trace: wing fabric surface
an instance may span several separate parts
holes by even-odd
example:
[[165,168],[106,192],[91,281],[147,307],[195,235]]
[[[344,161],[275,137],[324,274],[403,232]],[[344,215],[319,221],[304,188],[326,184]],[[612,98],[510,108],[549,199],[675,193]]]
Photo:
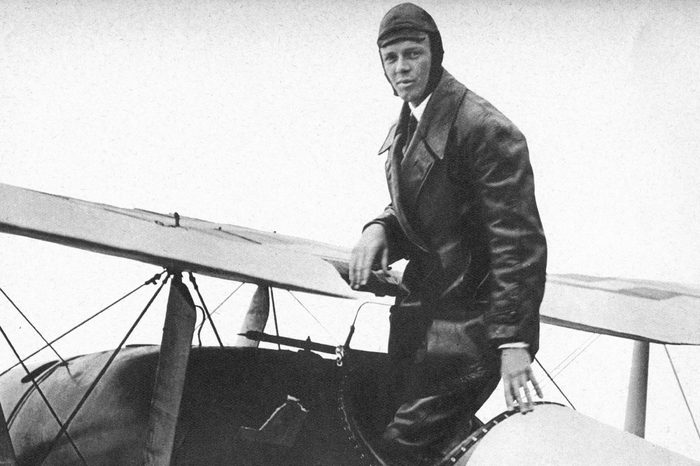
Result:
[[582,275],[548,275],[547,286],[541,309],[541,322],[592,332],[657,343],[695,345],[700,345],[700,294],[700,290],[683,285],[651,281],[595,277]]
[[[359,297],[347,286],[349,249],[315,241],[232,225],[220,224],[197,219],[117,207],[47,194],[0,183],[0,232],[22,235],[84,249],[231,280],[243,281],[332,296]],[[632,280],[568,274],[549,274],[541,312],[541,322],[580,330],[659,343],[700,345],[700,290],[683,285],[642,280]],[[379,295],[395,296],[399,291],[400,275],[395,273],[389,278],[375,272],[364,290]]]
[[326,256],[347,261],[339,248],[303,240],[296,243],[289,238],[239,227],[220,225],[195,219],[183,218],[138,210],[126,209],[43,193],[0,183],[0,231],[48,241],[101,253],[118,256],[180,270],[186,270],[226,279],[272,285],[277,287],[333,296],[350,297],[355,296],[332,264],[322,259]]

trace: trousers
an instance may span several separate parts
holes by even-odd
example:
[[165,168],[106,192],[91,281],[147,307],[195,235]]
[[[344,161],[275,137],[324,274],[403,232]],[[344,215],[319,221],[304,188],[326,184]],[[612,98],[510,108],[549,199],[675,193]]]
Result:
[[[435,464],[482,424],[474,416],[498,385],[500,378],[500,358],[497,350],[482,349],[478,355],[470,353],[462,356],[434,357],[426,353],[425,336],[426,322],[419,322],[413,315],[409,324],[397,314],[392,316],[392,331],[395,343],[390,349],[393,363],[392,390],[395,411],[393,417],[384,430],[382,440],[383,449],[393,465],[408,466]],[[398,344],[401,340],[409,345]]]

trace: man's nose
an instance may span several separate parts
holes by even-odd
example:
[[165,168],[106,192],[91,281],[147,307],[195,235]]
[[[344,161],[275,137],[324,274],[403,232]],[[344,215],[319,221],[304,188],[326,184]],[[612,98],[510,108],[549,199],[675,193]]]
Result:
[[409,61],[405,58],[401,57],[399,57],[397,61],[397,65],[396,70],[397,72],[402,73],[406,72],[410,70],[410,65]]

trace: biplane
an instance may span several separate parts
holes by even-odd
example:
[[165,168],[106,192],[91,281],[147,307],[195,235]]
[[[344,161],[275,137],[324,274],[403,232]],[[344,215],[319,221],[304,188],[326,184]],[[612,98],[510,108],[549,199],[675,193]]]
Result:
[[[263,333],[270,313],[270,287],[351,299],[359,297],[347,284],[349,250],[318,242],[180,216],[109,206],[0,184],[0,231],[152,264],[164,268],[144,284],[156,290],[116,349],[32,364],[15,351],[19,363],[0,377],[0,463],[26,465],[55,464],[341,465],[391,465],[376,449],[377,437],[390,414],[392,401],[383,382],[390,366],[386,354],[352,348],[353,325],[343,346]],[[699,464],[692,460],[644,440],[646,388],[650,344],[700,345],[698,308],[700,291],[679,285],[570,275],[549,275],[541,315],[544,323],[635,340],[625,433],[560,404],[542,402],[526,417],[507,411],[483,424],[443,459],[441,465],[526,464]],[[258,286],[240,329],[218,330],[195,282],[198,274],[254,284]],[[161,345],[127,345],[128,336],[165,286],[168,296]],[[220,344],[216,346],[192,347],[197,308],[202,308]],[[383,297],[397,294],[400,273],[374,275],[363,291]],[[218,336],[222,331],[239,333],[235,346],[225,346]],[[281,349],[260,347],[260,342],[276,343]]]

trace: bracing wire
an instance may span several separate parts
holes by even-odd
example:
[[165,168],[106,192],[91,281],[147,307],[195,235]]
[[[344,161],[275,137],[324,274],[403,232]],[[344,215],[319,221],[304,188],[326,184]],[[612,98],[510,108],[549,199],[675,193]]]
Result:
[[601,335],[599,334],[595,334],[585,342],[578,346],[556,365],[552,371],[553,374],[552,377],[556,377],[560,374],[572,363],[586,351]]
[[559,363],[552,369],[552,373],[553,373],[555,377],[561,373],[596,341],[602,334],[594,334],[589,337],[589,339],[580,345],[571,352]]
[[207,316],[203,308],[199,305],[195,305],[195,308],[201,312],[202,317],[202,321],[200,325],[199,325],[196,333],[198,342],[198,347],[202,347],[201,333],[203,328],[203,326],[207,318]]
[[700,440],[700,430],[694,416],[690,406],[684,390],[679,378],[675,365],[671,357],[670,353],[666,344],[663,344],[664,348],[669,361],[677,383],[684,401],[687,409],[689,413],[695,429],[697,435]]
[[[210,324],[212,328],[219,345],[223,348],[224,346],[217,329],[211,316],[201,293],[199,287],[195,278],[192,272],[189,272],[189,278],[197,294],[203,309]],[[204,318],[202,323],[204,323]],[[201,326],[200,329],[201,332]],[[200,343],[201,346],[201,340]]]
[[63,364],[67,364],[64,359],[57,351],[53,346],[34,325],[31,321],[19,308],[14,302],[6,293],[0,286],[0,291],[15,309],[24,319],[39,336],[43,340],[46,345],[45,347],[50,347],[51,349],[61,361]]
[[[65,426],[61,421],[58,415],[43,392],[39,385],[33,377],[29,377],[32,383],[34,388],[42,399],[52,416],[59,426],[61,431],[63,431]],[[2,327],[0,325],[0,331],[8,344],[8,345],[19,361],[19,362],[27,374],[31,373],[21,358]],[[67,431],[65,431],[66,437],[79,458],[84,466],[88,464],[72,438]]]
[[225,298],[217,305],[211,313],[211,315],[214,315],[238,290],[246,283],[242,282]]
[[344,346],[347,351],[350,347],[350,344],[355,331],[355,326],[361,309],[366,305],[371,304],[389,306],[388,304],[370,301],[365,301],[359,305],[356,311],[353,321],[350,326],[350,329],[345,341]]
[[[269,292],[272,306],[274,323],[277,337],[280,337],[279,330],[277,316],[276,308],[273,289],[272,287],[269,287]],[[281,346],[278,339],[278,350],[281,350]]]
[[[301,306],[315,321],[328,335],[332,340],[336,341],[336,337],[321,323],[318,319],[299,299],[292,291],[288,290],[288,292]],[[359,313],[359,308],[358,311]]]
[[[238,291],[238,290],[246,283],[242,282],[228,295],[212,310],[210,314],[210,318]],[[205,322],[204,318],[198,327],[198,333],[202,331],[201,330]]]
[[541,363],[536,357],[535,360],[539,366],[545,373],[549,379],[555,386],[561,394],[566,400],[572,408],[572,409],[576,410],[575,406],[573,404],[565,394],[563,391],[555,381],[554,379],[544,367]]
[[55,447],[62,435],[67,434],[67,430],[74,419],[80,411],[82,407],[119,353],[126,342],[150,307],[157,297],[171,275],[168,274],[157,289],[120,342],[116,349],[112,353],[110,357],[81,398],[66,421],[51,442],[47,451],[39,464],[43,464],[51,452]]
[[[158,281],[166,271],[164,270],[161,272],[156,274],[151,278],[113,302],[79,323],[51,341],[50,343],[53,344],[57,342],[98,316],[146,286],[152,284],[156,284]],[[0,376],[5,374],[22,363],[25,362],[48,347],[50,345],[45,345],[24,358],[19,362],[13,365],[1,373]]]

